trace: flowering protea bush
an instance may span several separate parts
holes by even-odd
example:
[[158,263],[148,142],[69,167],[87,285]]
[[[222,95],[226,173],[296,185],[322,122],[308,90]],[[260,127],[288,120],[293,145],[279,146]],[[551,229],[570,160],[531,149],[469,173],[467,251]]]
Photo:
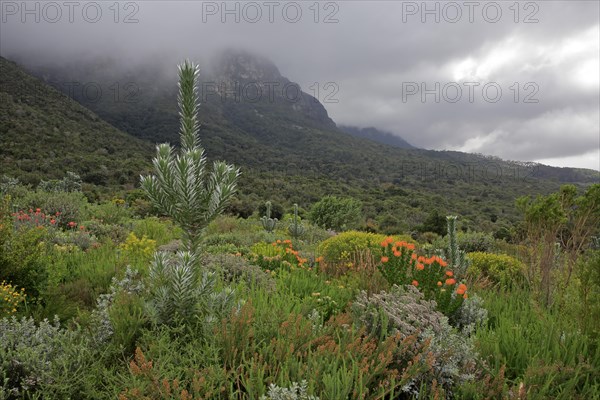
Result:
[[14,225],[16,229],[27,229],[43,227],[49,228],[58,226],[60,223],[60,212],[57,212],[52,215],[47,214],[39,208],[34,209],[30,209],[27,211],[20,210],[12,214],[14,221]]
[[392,237],[388,237],[381,242],[383,251],[378,268],[390,285],[412,285],[418,288],[424,295],[427,300],[435,300],[440,311],[450,317],[455,313],[467,297],[467,286],[462,283],[458,284],[454,276],[454,272],[448,268],[447,262],[438,256],[425,257],[416,255],[414,244],[403,241],[395,241]]
[[252,247],[249,260],[262,268],[267,272],[276,271],[280,269],[289,270],[297,268],[308,268],[308,259],[302,257],[298,251],[294,249],[292,242],[289,240],[278,240],[270,244],[264,243],[259,243]]
[[411,271],[416,268],[416,253],[414,253],[415,248],[414,244],[401,241],[396,241],[391,237],[387,237],[381,244],[383,251],[379,266],[378,267],[381,273],[391,285],[402,285],[410,283]]

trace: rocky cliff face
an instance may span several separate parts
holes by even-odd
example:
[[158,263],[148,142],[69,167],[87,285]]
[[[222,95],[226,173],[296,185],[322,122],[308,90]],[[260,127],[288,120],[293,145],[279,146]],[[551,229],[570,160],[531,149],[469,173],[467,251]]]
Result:
[[201,89],[209,102],[211,97],[221,100],[242,104],[249,107],[253,107],[257,105],[275,104],[281,106],[273,108],[281,111],[287,111],[305,119],[311,120],[322,128],[336,128],[335,123],[329,117],[325,107],[313,96],[301,90],[299,85],[282,76],[276,65],[266,58],[247,52],[230,50],[224,52],[213,62],[211,70],[206,77],[202,78],[204,82]]

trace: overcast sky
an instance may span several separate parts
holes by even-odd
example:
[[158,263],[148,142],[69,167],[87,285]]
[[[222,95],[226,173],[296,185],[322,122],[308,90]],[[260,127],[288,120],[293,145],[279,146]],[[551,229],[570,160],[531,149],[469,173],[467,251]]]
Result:
[[217,50],[230,47],[246,49],[270,58],[284,75],[321,100],[336,123],[363,127],[372,126],[401,136],[415,146],[431,149],[448,149],[488,154],[511,160],[536,161],[552,165],[600,169],[600,13],[598,1],[500,1],[496,2],[324,1],[281,2],[277,1],[238,2],[163,1],[29,2],[1,0],[0,54],[8,58],[35,57],[39,63],[71,60],[92,55],[107,55],[127,63],[174,61],[186,57],[206,62]]

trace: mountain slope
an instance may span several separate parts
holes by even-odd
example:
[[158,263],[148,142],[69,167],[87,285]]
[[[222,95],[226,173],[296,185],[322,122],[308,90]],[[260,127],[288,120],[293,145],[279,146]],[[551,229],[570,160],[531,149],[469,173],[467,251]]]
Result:
[[340,130],[353,136],[367,139],[386,145],[408,149],[413,149],[416,148],[402,138],[391,133],[387,132],[381,131],[373,127],[362,128],[351,126],[339,126]]
[[[460,214],[465,225],[493,231],[520,218],[514,206],[514,198],[526,194],[547,193],[557,190],[561,183],[570,182],[586,185],[599,179],[593,171],[547,167],[534,164],[509,162],[485,156],[456,152],[400,148],[353,136],[341,131],[328,116],[324,107],[310,95],[299,91],[297,96],[286,96],[283,90],[268,91],[274,87],[300,88],[282,75],[272,63],[247,53],[229,52],[214,63],[213,72],[201,71],[200,100],[201,141],[210,158],[224,159],[242,166],[241,193],[233,209],[243,214],[250,212],[267,199],[286,204],[296,202],[307,208],[322,196],[328,194],[356,197],[364,201],[364,211],[371,228],[387,232],[410,229],[423,221],[432,210]],[[94,82],[106,92],[111,88],[131,88],[117,96],[105,96],[93,100],[80,92],[70,93],[74,98],[114,126],[134,136],[153,142],[178,142],[177,88],[175,71],[166,74],[154,62],[135,69],[123,69],[115,62],[98,66],[73,63],[64,68],[37,67],[31,71],[49,82]]]
[[15,64],[0,57],[0,168],[4,174],[18,176],[24,183],[37,183],[41,179],[62,178],[68,170],[79,173],[84,181],[95,185],[118,184],[134,184],[137,180],[141,170],[148,167],[153,146],[118,130],[101,119],[92,112],[61,93],[27,74]]

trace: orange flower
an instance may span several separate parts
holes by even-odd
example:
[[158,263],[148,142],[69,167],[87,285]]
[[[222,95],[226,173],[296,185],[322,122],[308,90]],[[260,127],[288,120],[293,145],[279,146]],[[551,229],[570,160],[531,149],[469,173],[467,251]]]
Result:
[[456,283],[455,279],[451,278],[445,281],[445,284],[451,286],[449,285],[454,285]]
[[426,263],[426,258],[422,256],[419,256],[417,259],[417,261],[422,263]]
[[467,299],[468,297],[469,296],[465,293],[463,296],[463,299]]
[[437,284],[437,286],[442,286],[442,282],[440,281],[438,281]]
[[321,256],[315,259],[317,260],[314,260],[318,263],[322,262],[323,261],[323,257]]
[[417,287],[418,285],[418,281],[414,280],[413,279],[412,284],[413,286]]
[[417,255],[416,253],[412,253],[411,258],[412,260],[416,260],[417,259]]
[[448,277],[452,277],[453,276],[453,272],[451,271],[447,271],[446,274]]
[[381,258],[381,262],[384,263],[388,262],[389,260],[390,259],[386,256],[382,256]]
[[395,252],[393,253],[395,257],[399,257],[401,256],[401,252],[397,251],[393,251]]
[[424,269],[424,265],[420,263],[417,263],[416,268],[418,270],[422,270]]
[[406,243],[406,246],[405,247],[409,250],[413,250],[415,249],[415,245],[411,243]]
[[381,247],[387,247],[388,244],[386,240],[385,240],[381,242]]
[[282,243],[280,242],[282,241],[278,239],[276,242],[278,244]]
[[467,286],[464,284],[460,284],[457,289],[457,293],[458,295],[462,295],[465,294],[466,290],[467,290]]

